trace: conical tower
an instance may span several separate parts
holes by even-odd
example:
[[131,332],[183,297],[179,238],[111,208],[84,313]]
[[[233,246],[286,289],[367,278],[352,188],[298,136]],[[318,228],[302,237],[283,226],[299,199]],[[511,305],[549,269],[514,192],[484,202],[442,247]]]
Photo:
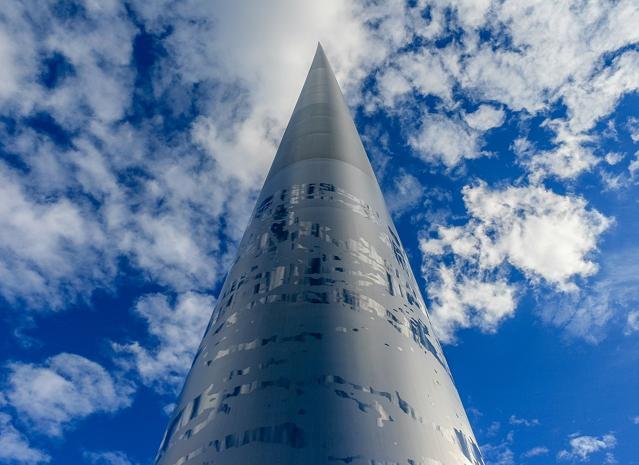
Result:
[[158,465],[302,465],[344,463],[349,464],[482,465],[481,456],[406,256],[346,104],[322,48],[318,45],[313,63],[220,296],[160,447]]

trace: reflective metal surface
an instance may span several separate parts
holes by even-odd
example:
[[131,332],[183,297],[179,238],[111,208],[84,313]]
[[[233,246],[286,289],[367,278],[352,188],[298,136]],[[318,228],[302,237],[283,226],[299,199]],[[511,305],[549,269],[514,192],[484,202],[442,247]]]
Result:
[[481,456],[409,264],[354,125],[323,51],[319,45],[309,74],[230,271],[160,447],[156,463],[164,465],[345,464],[391,465],[482,464]]

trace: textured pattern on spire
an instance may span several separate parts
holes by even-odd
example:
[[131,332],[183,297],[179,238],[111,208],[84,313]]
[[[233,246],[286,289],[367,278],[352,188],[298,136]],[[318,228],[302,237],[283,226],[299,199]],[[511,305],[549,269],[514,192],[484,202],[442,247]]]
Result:
[[427,313],[423,299],[342,95],[321,47],[317,49],[312,66],[234,262],[226,280],[161,445],[157,461],[159,465],[307,465],[331,463],[429,465],[482,465],[481,456]]

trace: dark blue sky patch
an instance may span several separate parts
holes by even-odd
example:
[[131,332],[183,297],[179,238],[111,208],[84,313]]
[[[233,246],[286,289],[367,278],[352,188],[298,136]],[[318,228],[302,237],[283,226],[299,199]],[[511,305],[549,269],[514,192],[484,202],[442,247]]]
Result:
[[71,148],[73,134],[67,131],[55,120],[51,114],[44,112],[38,112],[29,117],[24,120],[24,124],[40,134],[45,136],[58,146],[64,148]]
[[42,60],[41,71],[39,81],[42,85],[49,89],[53,89],[62,83],[66,78],[75,74],[75,68],[66,58],[63,54],[56,52]]
[[31,168],[22,155],[11,150],[9,147],[13,142],[14,138],[18,135],[21,128],[15,118],[4,116],[0,116],[0,160],[3,160],[8,166],[25,174],[29,172]]
[[155,66],[158,60],[166,56],[166,52],[162,42],[170,33],[170,31],[159,34],[152,34],[146,31],[142,25],[133,42],[133,52],[132,57],[133,63],[136,73],[134,84],[134,96],[132,106],[133,112],[128,118],[130,122],[135,123],[147,118],[151,118],[157,114],[158,110],[157,106],[158,102],[154,95],[153,79],[155,70]]
[[433,42],[436,48],[444,48],[453,43],[462,43],[464,35],[464,31],[458,24],[458,16],[456,10],[452,7],[447,7],[444,11],[444,26],[445,32]]

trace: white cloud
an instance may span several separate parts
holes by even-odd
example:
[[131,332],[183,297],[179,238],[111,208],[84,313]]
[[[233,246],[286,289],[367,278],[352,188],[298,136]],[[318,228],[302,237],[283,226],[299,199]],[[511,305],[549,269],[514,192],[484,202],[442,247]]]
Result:
[[472,220],[471,231],[480,245],[478,258],[482,267],[494,267],[506,261],[525,272],[532,279],[540,277],[562,288],[571,288],[570,279],[576,276],[591,276],[598,268],[587,256],[595,251],[598,236],[609,227],[611,221],[595,210],[588,210],[584,198],[560,195],[540,187],[511,187],[501,190],[494,190],[483,184],[464,187],[464,200]]
[[10,363],[6,394],[8,401],[16,410],[22,419],[29,422],[38,430],[50,436],[60,436],[64,427],[69,426],[74,420],[78,420],[92,414],[102,412],[111,413],[128,406],[131,401],[132,388],[127,384],[117,382],[101,365],[75,354],[62,353],[48,359],[41,365],[26,363]]
[[85,220],[83,209],[66,199],[37,201],[30,198],[21,185],[17,176],[12,176],[0,166],[0,196],[3,200],[0,205],[0,293],[11,302],[22,296],[30,305],[44,299],[49,306],[55,308],[63,305],[63,297],[69,290],[72,295],[83,288],[81,274],[102,273],[102,270],[91,270],[92,258],[96,259],[94,246],[98,247],[102,240],[101,231]]
[[545,178],[553,176],[563,180],[573,179],[582,173],[591,169],[601,161],[593,154],[592,149],[584,144],[592,141],[592,137],[579,134],[571,134],[560,128],[561,122],[550,122],[546,125],[554,128],[558,133],[552,141],[557,145],[549,150],[538,151],[533,144],[523,138],[516,139],[513,147],[516,154],[520,159],[523,166],[527,167],[530,173],[530,180],[534,183],[538,183]]
[[506,441],[499,444],[486,444],[481,446],[482,455],[486,464],[489,465],[515,465],[514,456],[510,441]]
[[388,68],[382,75],[377,78],[377,85],[381,100],[384,105],[390,108],[394,107],[397,99],[408,95],[412,90],[411,84],[407,78],[395,68]]
[[[322,40],[349,101],[358,102],[360,81],[392,51],[410,39],[409,28],[426,22],[416,13],[407,16],[407,5],[399,1],[368,8],[335,0],[312,6],[277,1],[247,9],[239,4],[214,5],[196,1],[178,2],[86,3],[82,14],[73,16],[48,4],[34,11],[29,5],[15,0],[0,21],[0,56],[3,62],[0,90],[3,113],[19,121],[15,132],[8,134],[2,126],[0,132],[6,149],[28,168],[23,173],[1,162],[0,170],[7,200],[0,229],[3,244],[0,253],[0,294],[12,302],[25,302],[28,307],[61,308],[79,296],[87,298],[95,288],[112,286],[120,262],[127,262],[149,279],[178,292],[209,290],[223,273],[234,245],[241,235],[296,98],[290,83],[302,84],[318,39]],[[161,42],[165,53],[156,56],[154,66],[142,79],[148,90],[134,89],[136,71],[132,57],[134,38],[139,31],[126,12],[132,10],[150,34],[171,31]],[[62,146],[26,127],[21,119],[46,112],[68,139]],[[41,60],[58,56],[70,70],[49,88],[42,85],[42,76],[47,72]],[[140,94],[163,112],[132,124],[121,119],[139,109]],[[198,115],[190,125],[174,130],[191,111]],[[230,240],[229,247],[219,247],[223,240]]]
[[459,165],[464,159],[473,159],[489,155],[481,150],[484,143],[481,135],[489,129],[500,126],[503,122],[505,117],[504,111],[489,105],[481,105],[476,111],[468,114],[463,113],[459,116],[448,117],[441,114],[427,114],[423,116],[419,128],[412,132],[409,138],[409,144],[420,158],[430,163],[441,163],[449,169]]
[[424,196],[425,191],[424,187],[416,177],[406,172],[402,172],[393,180],[393,184],[391,189],[385,193],[385,198],[389,211],[394,215],[398,217],[402,215],[411,209],[417,206]]
[[422,118],[419,130],[409,138],[409,143],[421,159],[430,163],[441,163],[449,169],[459,164],[465,159],[474,159],[484,155],[481,151],[482,142],[480,137],[480,133],[467,126],[464,122],[456,118],[450,118],[436,114],[428,114]]
[[633,418],[633,423],[639,425],[639,416],[637,416]]
[[[563,98],[568,108],[569,113],[568,124],[570,129],[575,132],[583,132],[589,130],[600,118],[611,113],[622,95],[639,89],[639,80],[637,76],[639,72],[639,53],[635,51],[629,51],[614,59],[610,66],[604,68],[591,79],[578,86],[569,86],[564,93]],[[635,12],[636,18],[639,19],[639,12]]]
[[409,96],[413,91],[422,96],[431,95],[436,96],[447,102],[452,101],[452,92],[453,80],[443,56],[422,48],[419,52],[413,53],[399,54],[390,67],[386,68],[377,79],[377,86],[383,106],[388,109],[394,109],[402,98]]
[[[361,83],[374,71],[378,77],[378,98],[390,109],[409,93],[439,96],[440,103],[408,137],[420,158],[452,168],[465,160],[484,156],[482,132],[503,122],[504,108],[541,112],[563,98],[570,109],[568,117],[548,127],[557,133],[556,149],[529,153],[527,165],[540,178],[551,174],[570,179],[597,163],[586,145],[588,125],[610,112],[621,95],[632,90],[636,56],[629,51],[613,59],[610,67],[600,67],[600,57],[638,38],[633,24],[638,14],[631,1],[561,5],[559,14],[548,14],[555,7],[541,1],[523,12],[512,2],[461,2],[451,6],[439,1],[431,6],[429,19],[421,16],[423,4],[413,8],[401,0],[365,6],[334,0],[313,6],[275,2],[250,8],[237,4],[215,5],[194,1],[128,3],[148,32],[172,31],[163,40],[164,51],[148,74],[149,96],[167,104],[167,115],[156,115],[133,127],[121,118],[135,110],[135,71],[132,66],[133,39],[138,32],[122,3],[87,4],[85,14],[66,18],[46,6],[35,11],[17,0],[7,10],[0,28],[0,53],[3,63],[0,96],[4,111],[19,118],[46,111],[69,135],[68,147],[61,147],[23,127],[5,137],[9,150],[28,166],[28,175],[4,167],[12,201],[22,205],[26,215],[37,219],[58,208],[80,215],[81,223],[70,241],[56,225],[37,257],[23,255],[16,230],[0,255],[1,293],[12,301],[23,300],[30,306],[63,306],[77,295],[86,296],[96,287],[109,287],[122,257],[152,280],[180,292],[209,289],[219,278],[231,252],[219,247],[219,240],[238,241],[255,197],[295,100],[289,83],[303,81],[317,39],[322,40],[350,103],[362,103]],[[57,52],[73,70],[51,88],[42,87],[43,60]],[[445,21],[457,21],[465,31],[463,38],[442,48],[428,45],[445,35]],[[194,110],[200,117],[165,141],[162,126]],[[513,51],[498,42],[479,43],[477,30],[485,25],[511,38]],[[466,115],[455,100],[459,93],[480,104],[477,111]],[[54,266],[52,259],[81,264],[76,270]],[[32,221],[21,230],[28,238],[40,223]],[[426,46],[405,47],[418,42]]]
[[639,118],[632,116],[627,119],[625,127],[628,131],[630,137],[632,141],[636,143],[639,142]]
[[483,183],[463,188],[464,199],[470,218],[469,222],[463,227],[439,227],[439,239],[422,240],[422,250],[429,254],[440,254],[449,249],[459,255],[476,260],[481,268],[489,269],[500,265],[506,261],[526,273],[531,280],[541,278],[563,289],[573,288],[569,280],[577,276],[591,276],[598,268],[587,256],[596,250],[597,237],[610,226],[610,220],[595,210],[588,210],[584,198],[558,195],[541,187],[509,187],[505,189],[492,189]]
[[149,347],[138,342],[127,344],[114,344],[116,350],[131,357],[128,361],[137,372],[144,383],[155,387],[161,391],[168,389],[178,390],[190,366],[212,312],[215,300],[210,296],[192,293],[187,293],[177,297],[176,302],[170,302],[167,296],[159,294],[148,295],[139,300],[135,307],[135,313],[146,321],[149,334],[153,337]]
[[611,165],[615,165],[619,163],[625,157],[625,153],[613,152],[609,152],[604,157],[607,163]]
[[531,458],[549,454],[549,450],[547,447],[543,446],[538,446],[530,449],[524,452],[522,455],[523,458]]
[[[588,209],[584,199],[572,196],[562,196],[541,187],[509,187],[502,189],[492,189],[483,183],[463,188],[464,200],[470,219],[464,226],[436,227],[436,237],[423,236],[419,246],[424,256],[423,268],[429,297],[434,303],[431,309],[434,321],[444,341],[454,341],[454,329],[476,326],[485,331],[494,331],[501,321],[514,313],[516,302],[515,288],[503,276],[507,264],[521,271],[531,283],[546,282],[561,291],[576,291],[575,278],[592,276],[597,270],[597,265],[589,258],[596,250],[597,240],[610,224],[610,220],[595,210]],[[455,262],[452,267],[440,263],[443,256],[451,256]]]
[[[503,2],[486,1],[472,5],[435,2],[429,9],[431,19],[428,30],[422,33],[417,26],[411,30],[424,44],[390,55],[379,75],[377,86],[380,101],[386,110],[404,112],[407,97],[412,91],[419,95],[436,95],[444,100],[434,111],[439,119],[452,112],[451,127],[462,114],[453,98],[453,90],[472,101],[497,103],[515,111],[544,115],[560,103],[566,106],[568,113],[547,127],[554,132],[553,148],[540,151],[534,150],[525,166],[536,180],[549,176],[572,179],[597,164],[597,159],[592,150],[599,140],[590,133],[596,123],[611,113],[621,97],[637,90],[637,51],[624,51],[624,47],[637,42],[639,36],[633,25],[639,20],[639,10],[631,0],[610,3],[602,1],[588,2],[565,2],[558,6],[551,2],[538,2],[523,9],[516,0]],[[447,138],[457,149],[433,149],[437,155],[428,154],[427,143],[437,144],[437,139],[424,137],[421,144],[417,143],[426,126],[410,130],[410,123],[407,128],[413,147],[425,154],[424,159],[429,163],[441,161],[448,167],[479,156],[479,148],[465,141],[461,146],[452,138]],[[443,11],[448,8],[457,12],[453,20],[465,33],[458,41],[439,48],[432,46],[432,40],[445,34]],[[482,28],[493,33],[489,40],[481,40],[479,32]],[[455,128],[462,140],[467,139],[464,129],[457,124]],[[487,124],[502,124],[494,113],[495,120]],[[475,124],[472,118],[466,120],[471,127]],[[474,155],[468,157],[469,147]],[[476,129],[483,127],[478,121]]]
[[626,324],[625,331],[624,331],[626,335],[639,331],[639,310],[633,310],[627,314]]
[[496,108],[490,105],[481,105],[477,110],[464,116],[465,120],[470,127],[477,130],[485,131],[502,125],[505,118],[505,112],[500,108]]
[[[587,461],[593,453],[604,451],[608,451],[614,449],[617,443],[616,437],[612,432],[599,437],[583,435],[573,435],[569,441],[570,449],[560,451],[557,456],[559,459]],[[614,460],[613,456],[606,454],[606,463],[611,463],[611,458]]]
[[481,278],[468,277],[464,276],[462,271],[440,265],[434,276],[434,280],[428,283],[428,295],[432,302],[430,310],[431,318],[440,341],[447,343],[455,343],[455,331],[461,328],[477,327],[486,332],[495,332],[502,321],[514,315],[516,304],[516,288],[503,280],[488,281]]
[[51,459],[49,455],[42,451],[34,448],[30,445],[28,439],[13,426],[10,416],[5,413],[0,412],[0,461],[5,461],[8,463],[16,463],[30,465],[34,465],[40,463],[48,463]]
[[88,451],[83,454],[90,464],[97,465],[133,465],[134,462],[131,461],[124,452],[118,451],[110,451],[92,452]]

